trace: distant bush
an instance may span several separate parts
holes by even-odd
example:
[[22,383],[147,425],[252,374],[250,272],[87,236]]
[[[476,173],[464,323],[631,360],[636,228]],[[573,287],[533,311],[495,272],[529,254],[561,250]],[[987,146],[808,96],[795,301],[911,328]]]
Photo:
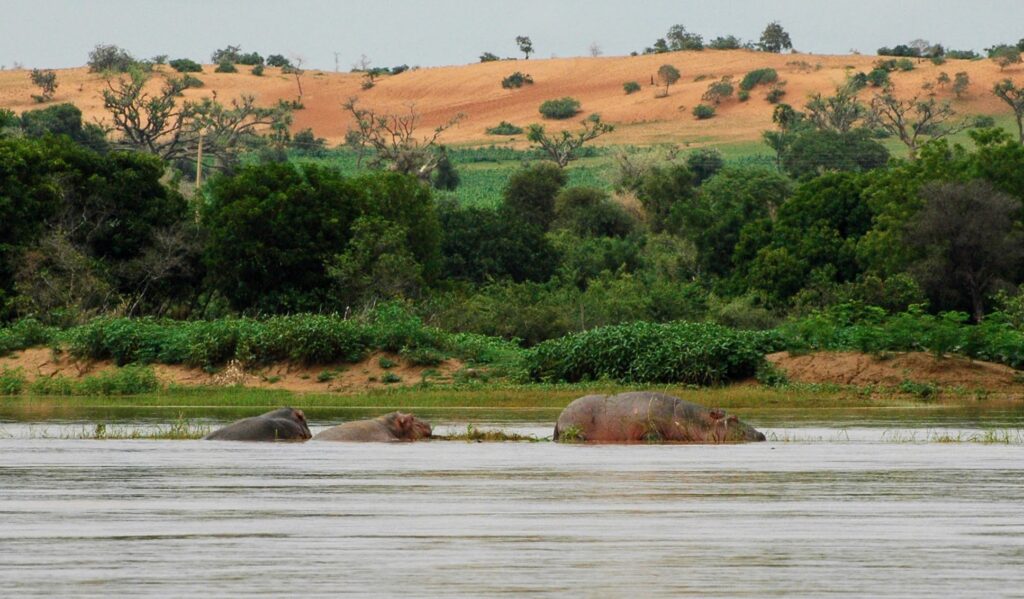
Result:
[[214,72],[219,73],[238,73],[237,68],[234,63],[226,61],[219,63]]
[[56,333],[56,329],[44,325],[37,320],[29,318],[17,322],[7,327],[0,328],[0,358],[12,352],[40,345],[48,345]]
[[776,82],[779,78],[776,70],[772,68],[761,68],[747,73],[742,80],[739,86],[741,90],[749,91],[758,85],[767,85]]
[[627,95],[635,93],[640,91],[641,87],[639,83],[635,81],[631,81],[623,83],[623,89]]
[[786,91],[781,83],[775,83],[766,95],[766,101],[772,104],[778,104],[786,94]]
[[126,72],[131,68],[139,64],[137,60],[129,53],[125,50],[115,45],[97,44],[89,54],[87,63],[90,72]]
[[482,63],[495,61],[499,61],[500,57],[490,52],[485,52],[480,55],[479,60]]
[[486,129],[486,133],[490,135],[515,135],[522,134],[525,130],[522,128],[506,121],[501,121],[497,126]]
[[737,94],[737,99],[741,102],[747,102],[750,98],[750,92],[746,90],[740,90]]
[[265,68],[263,65],[255,65],[251,70],[251,74],[255,76],[263,76]]
[[249,66],[261,66],[264,64],[264,60],[262,56],[255,52],[239,54],[234,61],[237,64]]
[[901,58],[896,61],[896,66],[897,70],[904,72],[908,72],[914,70],[915,66],[914,62],[907,58]]
[[70,396],[76,395],[99,396],[134,395],[153,392],[159,389],[160,385],[154,371],[149,366],[129,365],[119,369],[105,371],[76,380],[61,376],[41,377],[35,380],[30,387],[32,393],[39,395]]
[[974,60],[982,57],[976,52],[972,50],[947,50],[944,55],[946,59],[967,60]]
[[565,98],[548,100],[542,103],[539,108],[539,112],[546,118],[555,119],[568,119],[580,112],[581,106],[579,101],[571,97],[563,97]]
[[693,108],[692,114],[699,120],[709,119],[715,116],[715,108],[712,106],[704,104],[699,104]]
[[502,87],[506,89],[513,89],[520,88],[524,85],[529,84],[533,84],[534,82],[532,78],[529,74],[525,74],[518,71],[504,78],[501,83]]
[[26,378],[23,370],[19,368],[11,369],[5,367],[0,372],[0,396],[11,396],[20,394],[26,385]]
[[678,383],[708,385],[746,378],[754,375],[766,352],[776,347],[777,341],[772,333],[736,331],[719,325],[690,323],[654,324],[639,323],[602,327],[541,343],[526,354],[526,367],[531,380],[575,382],[605,379],[631,383]]
[[930,61],[933,65],[940,66],[948,62],[944,56],[934,56],[930,58]]
[[876,68],[867,75],[867,82],[873,87],[887,87],[890,83],[889,71],[882,68]]
[[168,63],[175,71],[183,73],[194,72],[202,72],[202,65],[188,58],[180,58],[178,59],[172,60]]
[[278,54],[270,54],[266,59],[266,66],[279,67],[283,68],[286,67],[291,66],[291,62],[286,58],[282,55]]

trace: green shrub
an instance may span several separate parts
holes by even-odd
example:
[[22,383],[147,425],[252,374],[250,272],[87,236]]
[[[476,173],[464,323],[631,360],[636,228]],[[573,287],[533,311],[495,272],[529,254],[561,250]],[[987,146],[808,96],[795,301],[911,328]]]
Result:
[[749,91],[758,85],[766,85],[774,83],[778,80],[778,74],[776,70],[772,68],[761,68],[747,73],[742,80],[739,86],[741,90]]
[[716,384],[753,376],[765,353],[775,347],[776,339],[771,333],[738,331],[707,323],[688,323],[656,324],[639,322],[598,328],[542,343],[531,350],[526,357],[526,365],[530,378],[536,381],[557,381],[574,382],[603,379],[634,383],[657,383]]
[[738,92],[737,97],[740,102],[745,102],[749,100],[750,96],[750,92],[746,90],[742,90]]
[[490,135],[515,135],[522,134],[525,130],[522,128],[506,121],[501,121],[497,126],[486,129],[486,133]]
[[86,377],[73,386],[76,395],[133,395],[153,392],[159,389],[159,382],[152,368],[144,366],[132,365],[114,370],[108,370],[96,375]]
[[441,364],[447,359],[447,355],[440,350],[428,347],[420,347],[416,348],[408,348],[402,351],[401,355],[410,365],[417,366],[435,366]]
[[184,58],[172,60],[168,63],[175,71],[182,73],[202,72],[202,65],[190,59]]
[[421,320],[406,309],[403,305],[396,303],[390,303],[377,308],[371,319],[371,331],[373,342],[376,347],[385,351],[398,352],[420,348],[437,348],[443,345],[443,332],[438,329],[425,326]]
[[785,89],[781,85],[775,84],[777,85],[773,86],[766,96],[767,101],[772,104],[778,104],[781,100],[786,94]]
[[34,319],[29,318],[18,321],[8,327],[0,328],[0,356],[4,356],[12,352],[32,347],[50,344],[56,333],[54,328],[46,326]]
[[381,378],[381,382],[385,384],[391,384],[401,382],[401,377],[391,372],[386,372]]
[[692,114],[699,120],[711,119],[715,114],[715,108],[712,106],[704,104],[699,104],[693,108]]
[[20,368],[11,369],[5,368],[0,373],[0,396],[8,396],[20,394],[26,385],[26,379],[23,370]]
[[251,74],[255,76],[263,76],[265,69],[264,65],[258,64],[251,69]]
[[641,87],[639,83],[635,81],[624,82],[623,86],[624,92],[628,95],[641,91]]
[[378,361],[378,366],[383,369],[389,369],[395,367],[398,363],[394,361],[387,357],[380,357]]
[[897,70],[904,72],[908,72],[914,70],[915,66],[914,62],[908,58],[901,58],[895,61],[895,66]]
[[370,347],[372,338],[366,327],[355,322],[335,316],[301,314],[271,318],[247,330],[247,334],[240,337],[236,356],[244,362],[267,363],[288,360],[308,365],[329,363],[337,361],[356,362],[362,359]]
[[237,73],[237,68],[232,62],[224,61],[219,63],[214,72],[219,73]]
[[504,78],[501,83],[502,87],[506,89],[516,89],[528,84],[532,85],[534,82],[531,76],[518,71],[517,71],[510,75]]
[[884,87],[888,86],[890,82],[889,71],[883,68],[876,68],[867,75],[867,80],[870,85],[874,87]]
[[579,101],[570,97],[563,97],[565,98],[547,100],[540,105],[539,111],[545,118],[556,119],[567,119],[572,117],[581,111],[581,105]]

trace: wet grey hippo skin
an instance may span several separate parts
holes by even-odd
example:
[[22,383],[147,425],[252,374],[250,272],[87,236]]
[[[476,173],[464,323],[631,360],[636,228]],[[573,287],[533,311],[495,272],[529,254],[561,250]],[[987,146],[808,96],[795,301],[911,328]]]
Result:
[[651,392],[630,392],[612,396],[590,395],[576,399],[565,408],[558,418],[554,433],[554,441],[580,441],[598,443],[636,443],[647,442],[720,444],[765,441],[764,435],[720,409],[711,409],[664,394]]
[[411,415],[398,412],[393,412],[375,419],[355,421],[342,424],[325,430],[319,433],[314,437],[313,441],[381,442],[412,441],[431,437],[432,429],[428,423]]
[[204,440],[251,441],[265,442],[284,441],[306,441],[312,437],[303,412],[289,407],[285,407],[261,415],[240,420],[207,435]]

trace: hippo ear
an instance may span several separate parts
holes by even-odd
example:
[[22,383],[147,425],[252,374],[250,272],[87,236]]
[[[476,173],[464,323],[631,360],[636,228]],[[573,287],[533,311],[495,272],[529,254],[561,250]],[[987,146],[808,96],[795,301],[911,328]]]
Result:
[[408,429],[411,425],[411,416],[407,414],[399,413],[396,418],[396,423],[399,429]]
[[303,411],[298,409],[293,410],[293,412],[295,418],[302,422],[306,422],[306,419]]

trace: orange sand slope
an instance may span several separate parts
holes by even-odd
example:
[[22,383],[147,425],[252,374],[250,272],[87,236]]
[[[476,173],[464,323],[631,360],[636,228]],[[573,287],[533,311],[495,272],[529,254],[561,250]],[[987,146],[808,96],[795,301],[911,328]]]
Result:
[[[584,114],[599,112],[605,120],[618,126],[616,132],[602,139],[608,144],[647,144],[682,141],[727,143],[759,139],[760,132],[771,127],[772,106],[765,101],[766,87],[755,88],[748,103],[740,103],[734,97],[720,105],[717,118],[698,122],[690,113],[712,80],[731,74],[736,84],[750,70],[772,66],[787,83],[785,102],[801,107],[810,93],[830,93],[851,70],[869,72],[877,56],[776,55],[749,51],[702,51],[643,56],[506,61],[448,67],[424,68],[378,79],[376,87],[363,91],[360,74],[307,71],[302,78],[304,110],[296,111],[294,129],[310,128],[333,143],[340,143],[351,122],[340,104],[353,95],[365,106],[392,111],[406,110],[411,102],[422,116],[423,134],[460,112],[467,118],[442,137],[447,143],[493,143],[506,138],[485,135],[484,129],[505,120],[521,126],[541,120],[536,108],[546,99],[573,96],[581,101]],[[964,100],[955,100],[949,85],[934,90],[938,100],[952,100],[960,113],[1001,115],[1011,111],[989,92],[996,81],[1009,77],[1024,84],[1024,69],[1020,65],[1003,71],[990,61],[949,61],[941,66],[922,59],[911,72],[892,73],[897,95],[907,97],[921,92],[922,83],[935,81],[940,73],[968,72],[972,83]],[[271,67],[262,78],[251,75],[248,67],[240,67],[238,74],[215,74],[208,64],[198,76],[205,82],[205,88],[186,91],[186,97],[194,98],[214,95],[223,102],[243,94],[253,94],[261,105],[297,97],[296,80]],[[103,76],[79,68],[58,70],[59,87],[54,102],[71,102],[82,108],[87,120],[104,120],[100,93],[106,84]],[[21,111],[40,107],[29,97],[37,91],[25,70],[0,71],[0,107]],[[668,97],[655,97],[661,86],[651,84],[659,66],[672,63],[683,74],[678,84],[672,86]],[[518,70],[530,74],[536,83],[514,91],[501,88],[501,79]],[[622,86],[625,81],[638,81],[643,90],[627,97]],[[579,118],[563,122],[547,123],[550,129],[576,128]],[[176,74],[167,67],[158,67],[160,74]],[[872,93],[870,88],[861,92],[865,99]]]

